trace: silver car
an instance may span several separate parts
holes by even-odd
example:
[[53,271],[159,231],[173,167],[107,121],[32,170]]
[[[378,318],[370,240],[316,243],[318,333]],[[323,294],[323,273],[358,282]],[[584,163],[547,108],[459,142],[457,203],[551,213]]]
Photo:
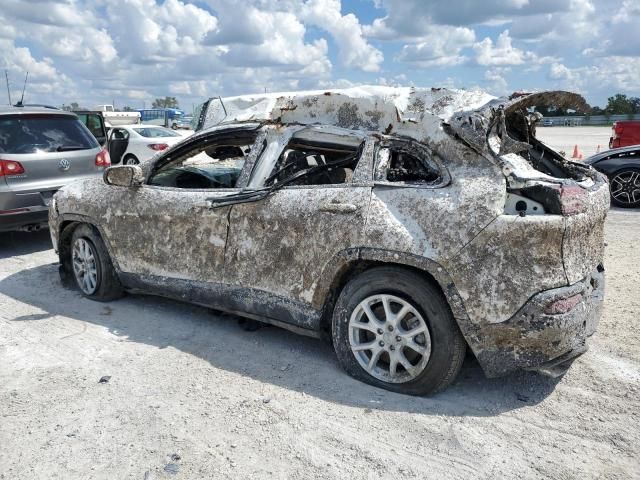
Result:
[[47,225],[47,210],[53,194],[64,185],[74,181],[102,175],[105,168],[110,165],[108,153],[101,148],[96,139],[75,114],[51,108],[35,107],[0,107],[0,231],[21,230],[33,231]]
[[331,338],[339,361],[348,373],[374,385],[402,393],[425,394],[443,389],[456,377],[468,347],[489,377],[521,369],[534,369],[558,376],[586,349],[586,339],[596,330],[604,293],[603,232],[609,201],[606,178],[588,166],[568,161],[535,138],[535,117],[526,108],[544,101],[570,106],[583,99],[567,92],[549,92],[498,99],[471,91],[358,88],[354,90],[225,99],[223,110],[215,101],[202,111],[203,130],[141,165],[110,167],[103,179],[73,184],[56,193],[50,209],[51,232],[63,276],[89,298],[105,302],[120,297],[125,291],[151,293],[220,309],[310,335]]

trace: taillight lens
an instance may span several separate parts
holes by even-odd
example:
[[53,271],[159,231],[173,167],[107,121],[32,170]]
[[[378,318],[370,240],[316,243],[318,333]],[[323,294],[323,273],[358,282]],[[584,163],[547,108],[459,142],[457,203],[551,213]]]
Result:
[[551,315],[563,314],[568,312],[573,309],[576,305],[582,301],[582,294],[576,294],[572,296],[567,298],[563,298],[552,302],[547,305],[544,310],[544,314]]
[[148,144],[147,147],[155,151],[160,151],[164,150],[168,148],[168,144],[160,143],[156,144]]
[[110,155],[109,154],[107,150],[103,149],[96,156],[95,161],[95,165],[99,167],[107,167],[111,165]]
[[577,186],[568,186],[560,188],[560,201],[563,215],[573,215],[586,212],[587,207],[587,199],[588,193],[584,188]]
[[25,171],[23,167],[19,162],[10,160],[0,160],[0,177],[5,176],[19,175],[24,173]]

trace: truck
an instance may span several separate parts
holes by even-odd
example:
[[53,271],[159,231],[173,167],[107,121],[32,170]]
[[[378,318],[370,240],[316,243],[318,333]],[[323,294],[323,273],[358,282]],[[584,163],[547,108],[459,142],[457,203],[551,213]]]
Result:
[[640,145],[640,121],[626,120],[628,121],[618,121],[613,123],[612,130],[612,136],[610,137],[609,146],[610,149],[636,145]]
[[180,128],[181,118],[184,114],[184,111],[174,108],[153,108],[151,109],[138,109],[136,110],[141,116],[142,123],[162,126],[174,129],[175,130]]
[[100,112],[105,121],[105,125],[109,128],[114,126],[135,124],[140,123],[141,114],[137,111],[116,111],[113,105],[106,104],[94,107],[93,111]]

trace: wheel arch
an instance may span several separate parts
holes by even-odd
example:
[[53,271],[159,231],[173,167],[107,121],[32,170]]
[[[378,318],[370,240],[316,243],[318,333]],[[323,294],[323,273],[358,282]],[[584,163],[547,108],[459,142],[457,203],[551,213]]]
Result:
[[322,333],[330,332],[331,318],[335,302],[342,289],[350,279],[368,269],[380,266],[396,266],[410,271],[420,276],[438,288],[445,298],[454,317],[465,338],[472,327],[461,297],[456,288],[450,275],[439,263],[427,258],[411,254],[380,249],[368,248],[355,248],[342,251],[332,258],[323,271],[322,276],[314,293],[313,306],[321,310],[320,328]]
[[83,215],[71,214],[63,214],[58,227],[58,253],[61,269],[61,273],[66,273],[68,254],[70,251],[71,238],[74,230],[80,225],[85,224],[90,226],[102,240],[106,247],[114,268],[118,273],[120,270],[115,257],[108,237],[103,230],[94,219]]

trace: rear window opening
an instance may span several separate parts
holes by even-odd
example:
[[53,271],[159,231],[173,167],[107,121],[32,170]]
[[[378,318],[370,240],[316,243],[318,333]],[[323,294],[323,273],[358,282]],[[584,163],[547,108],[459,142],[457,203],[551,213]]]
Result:
[[287,184],[289,185],[307,186],[350,183],[359,159],[359,148],[349,145],[335,145],[307,142],[300,139],[294,139],[284,149],[275,164],[269,176],[265,181],[265,186],[274,186],[297,175],[301,176]]
[[57,152],[92,149],[99,146],[98,142],[88,129],[75,117],[59,115],[26,115],[21,115],[0,116],[0,153],[17,154],[28,154],[42,152]]
[[402,183],[412,185],[433,185],[442,183],[441,170],[427,151],[419,147],[413,142],[394,142],[381,144],[377,151],[376,158],[376,167],[375,180],[395,183]]
[[585,179],[589,168],[570,162],[557,152],[540,141],[535,136],[536,124],[539,119],[536,115],[531,114],[525,110],[513,110],[507,112],[505,120],[506,132],[510,139],[528,144],[531,148],[520,151],[516,154],[524,159],[536,170],[552,177],[560,179],[572,179],[580,182]]

